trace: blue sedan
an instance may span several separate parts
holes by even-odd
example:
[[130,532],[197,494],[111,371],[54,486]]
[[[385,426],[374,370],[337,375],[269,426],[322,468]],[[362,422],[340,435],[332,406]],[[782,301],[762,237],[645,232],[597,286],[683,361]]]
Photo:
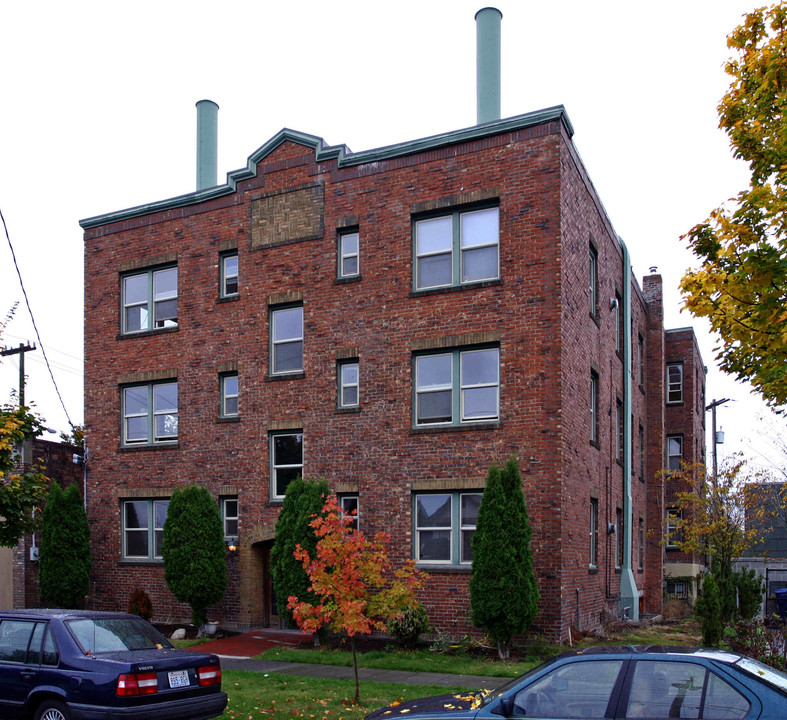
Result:
[[566,652],[493,691],[481,691],[464,695],[446,695],[405,702],[380,709],[366,716],[366,720],[498,720],[502,718],[608,720],[631,718],[662,720],[682,718],[713,720],[787,720],[787,674],[741,655],[717,650],[644,646],[596,647]]
[[36,720],[186,720],[206,720],[222,715],[228,697],[221,690],[221,671],[219,659],[214,655],[177,649],[146,621],[134,615],[70,610],[0,610],[0,717],[7,719]]

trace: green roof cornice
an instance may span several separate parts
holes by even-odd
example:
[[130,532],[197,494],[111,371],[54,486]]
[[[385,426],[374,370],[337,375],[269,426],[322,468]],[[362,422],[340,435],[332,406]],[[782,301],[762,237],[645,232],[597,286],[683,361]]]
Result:
[[245,168],[228,173],[226,184],[123,210],[83,219],[79,223],[84,230],[149,214],[197,204],[234,193],[238,183],[256,176],[258,164],[285,142],[290,141],[313,149],[317,162],[335,160],[338,167],[346,167],[382,161],[426,151],[458,143],[476,140],[482,138],[544,124],[556,120],[561,120],[569,136],[573,136],[573,128],[563,106],[559,105],[554,107],[411,141],[356,153],[352,153],[346,145],[328,146],[321,137],[284,128],[249,157]]

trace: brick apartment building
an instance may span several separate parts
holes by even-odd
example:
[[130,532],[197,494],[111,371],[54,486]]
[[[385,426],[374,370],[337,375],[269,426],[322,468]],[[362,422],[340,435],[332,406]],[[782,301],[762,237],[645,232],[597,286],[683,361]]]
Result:
[[[433,625],[451,634],[468,633],[472,532],[489,465],[517,454],[533,531],[532,543],[541,599],[536,628],[559,640],[570,628],[595,628],[605,617],[659,612],[663,596],[665,491],[662,475],[668,438],[682,435],[684,448],[704,448],[704,431],[693,410],[705,378],[691,331],[664,332],[661,277],[653,272],[640,283],[633,277],[627,250],[614,231],[572,141],[572,125],[560,106],[358,154],[297,131],[281,130],[220,185],[208,176],[194,193],[81,221],[85,234],[85,404],[88,447],[87,504],[95,548],[93,606],[122,609],[137,586],[150,593],[157,618],[185,618],[190,613],[167,591],[160,554],[163,521],[172,489],[194,483],[205,486],[220,505],[227,535],[239,548],[228,554],[229,585],[224,601],[210,613],[228,626],[251,627],[278,623],[268,564],[275,524],[288,481],[297,476],[326,478],[347,507],[357,507],[363,532],[389,531],[395,561],[413,557],[432,576],[422,598]],[[680,403],[673,395],[675,363],[682,366]],[[215,105],[197,104],[208,119]]]

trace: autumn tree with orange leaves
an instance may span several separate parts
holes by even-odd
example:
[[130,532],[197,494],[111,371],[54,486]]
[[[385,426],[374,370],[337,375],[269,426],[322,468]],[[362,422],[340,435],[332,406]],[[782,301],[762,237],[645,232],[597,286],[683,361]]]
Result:
[[360,702],[358,671],[355,639],[356,635],[369,635],[374,630],[386,631],[388,620],[402,615],[406,609],[416,604],[416,593],[424,584],[428,576],[416,568],[413,560],[408,560],[403,567],[394,569],[385,548],[390,536],[384,532],[377,533],[371,541],[353,526],[354,518],[342,513],[334,494],[327,499],[321,516],[316,516],[311,523],[317,537],[316,554],[312,555],[300,545],[296,546],[295,557],[301,562],[311,582],[311,589],[319,603],[306,602],[293,595],[288,598],[288,606],[300,628],[308,632],[315,632],[324,626],[337,633],[346,633],[351,642],[355,679],[355,704]]
[[715,355],[723,370],[751,383],[772,408],[787,405],[787,117],[787,5],[784,1],[745,14],[743,23],[728,36],[728,47],[735,52],[724,68],[733,81],[718,107],[721,127],[729,136],[735,157],[748,163],[751,175],[749,186],[726,204],[713,211],[708,219],[694,227],[684,238],[701,263],[698,269],[687,271],[681,282],[685,305],[694,316],[707,318],[720,339]]

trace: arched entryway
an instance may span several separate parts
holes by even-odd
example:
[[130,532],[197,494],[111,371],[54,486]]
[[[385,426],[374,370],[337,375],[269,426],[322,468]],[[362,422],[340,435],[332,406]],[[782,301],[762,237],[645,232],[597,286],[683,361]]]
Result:
[[275,527],[271,525],[257,525],[246,535],[247,543],[244,554],[249,560],[243,564],[241,579],[241,603],[242,613],[241,624],[250,627],[280,627],[281,622],[275,597],[271,572],[270,557],[274,536]]

